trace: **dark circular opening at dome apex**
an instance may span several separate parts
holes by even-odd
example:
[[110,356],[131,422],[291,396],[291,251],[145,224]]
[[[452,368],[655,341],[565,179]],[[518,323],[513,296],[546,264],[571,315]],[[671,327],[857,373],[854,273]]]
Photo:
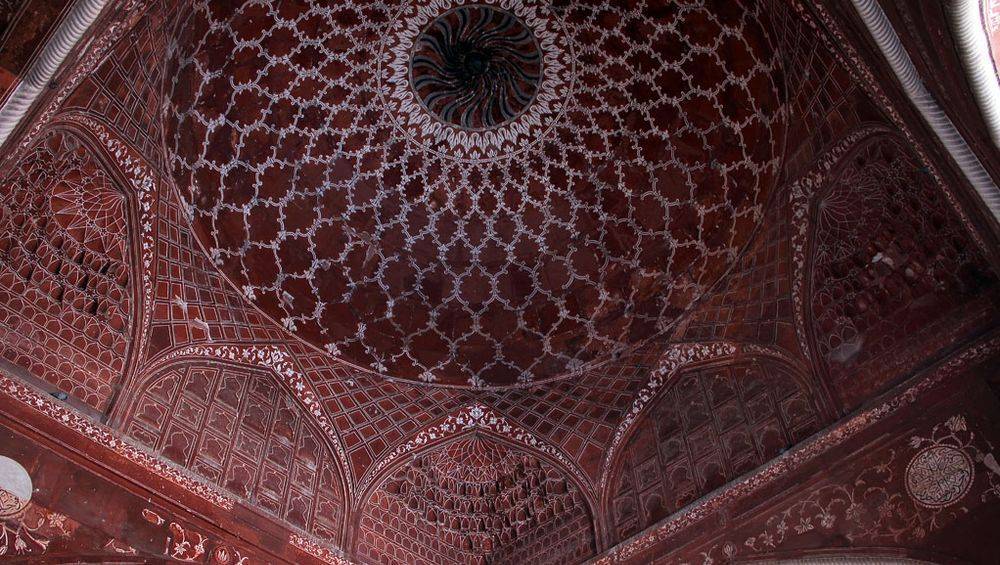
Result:
[[446,12],[432,21],[416,41],[410,60],[410,76],[411,86],[425,109],[441,121],[466,129],[483,130],[500,126],[516,118],[532,103],[541,81],[543,56],[537,40],[531,30],[514,14],[492,6],[466,5]]
[[468,81],[474,80],[488,71],[490,62],[492,55],[487,51],[471,46],[467,50],[462,57],[462,61],[465,73],[465,79]]

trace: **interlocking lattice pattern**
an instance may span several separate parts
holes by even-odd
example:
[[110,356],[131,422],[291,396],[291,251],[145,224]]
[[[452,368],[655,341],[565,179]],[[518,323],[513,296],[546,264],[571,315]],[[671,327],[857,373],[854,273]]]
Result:
[[168,142],[175,180],[189,200],[198,235],[225,274],[269,315],[300,337],[361,367],[397,377],[470,386],[505,385],[578,374],[588,365],[667,329],[679,314],[725,271],[754,230],[777,168],[776,147],[781,140],[776,56],[761,22],[761,7],[752,1],[705,4],[616,3],[556,4],[541,11],[571,56],[571,87],[537,139],[513,157],[501,155],[472,162],[427,149],[396,129],[379,90],[380,41],[406,22],[392,19],[410,11],[405,2],[324,4],[311,1],[289,4],[258,0],[239,7],[195,1],[174,44]]
[[254,310],[225,280],[200,249],[174,193],[164,182],[157,204],[157,244],[158,262],[156,272],[157,282],[154,297],[148,354],[152,357],[161,352],[192,343],[204,343],[210,341],[269,341],[283,339],[287,334],[271,321]]
[[866,142],[845,158],[830,187],[818,200],[811,304],[816,346],[834,384],[849,401],[859,401],[886,383],[858,382],[859,367],[888,363],[892,356],[901,354],[905,340],[926,331],[958,307],[996,290],[997,280],[955,216],[928,171],[910,151],[893,138],[879,137]]
[[[691,315],[683,334],[689,340],[728,339],[781,346],[790,351],[797,350],[792,308],[792,256],[790,238],[794,225],[787,192],[782,190],[773,195],[760,230],[740,260]],[[787,2],[775,1],[768,4],[767,9],[788,85],[788,143],[782,165],[782,178],[791,182],[811,168],[815,159],[832,145],[863,123],[880,119],[878,111],[832,54],[818,45],[815,33]]]
[[158,371],[142,387],[135,405],[123,426],[129,435],[164,457],[248,500],[257,507],[321,537],[338,540],[344,508],[342,489],[335,458],[305,412],[291,394],[281,388],[269,372],[245,367],[202,362],[194,363],[182,362]]
[[0,199],[0,347],[4,357],[98,410],[104,412],[125,369],[133,321],[132,261],[130,252],[126,195],[75,133],[53,131],[23,158],[5,180]]
[[372,563],[458,564],[575,562],[590,556],[595,549],[590,514],[580,492],[559,470],[533,456],[508,447],[489,438],[474,434],[463,437],[415,457],[392,473],[371,496],[361,515],[356,555]]
[[[278,347],[318,394],[337,437],[325,437],[291,393],[267,370],[190,357],[142,375],[114,418],[135,441],[275,517],[345,547],[352,561],[429,563],[579,563],[772,457],[820,427],[813,393],[782,365],[764,359],[689,369],[668,379],[610,462],[603,459],[619,425],[661,358],[666,339],[743,341],[796,352],[795,320],[811,307],[815,326],[802,342],[814,341],[838,393],[866,399],[880,383],[871,374],[908,349],[916,361],[926,360],[927,336],[943,318],[983,312],[997,284],[917,159],[893,142],[866,144],[833,170],[833,188],[819,193],[817,229],[805,249],[782,182],[800,178],[823,152],[860,126],[888,122],[793,4],[782,0],[585,2],[485,1],[156,0],[60,109],[107,125],[111,135],[138,150],[160,178],[153,216],[156,252],[148,342],[136,361],[145,364],[180,346],[213,342]],[[134,309],[127,199],[75,135],[59,132],[15,165],[0,201],[0,343],[5,357],[103,410],[125,366]],[[451,107],[431,99],[437,63],[449,63],[449,104],[490,61],[482,44],[444,47],[451,29],[501,26],[527,77],[498,83],[511,107]],[[523,431],[441,438],[441,421],[474,401]],[[346,470],[327,446],[339,440],[348,454]],[[609,486],[604,493],[583,492],[574,480]],[[519,16],[519,22],[483,15],[493,8]],[[914,496],[941,482],[918,480]],[[88,123],[56,113],[56,123]],[[345,500],[345,481],[359,490]]]
[[613,475],[610,523],[617,542],[640,531],[728,481],[755,468],[818,429],[821,422],[812,397],[804,386],[785,370],[769,363],[741,362],[732,365],[687,371],[652,404],[625,447]]

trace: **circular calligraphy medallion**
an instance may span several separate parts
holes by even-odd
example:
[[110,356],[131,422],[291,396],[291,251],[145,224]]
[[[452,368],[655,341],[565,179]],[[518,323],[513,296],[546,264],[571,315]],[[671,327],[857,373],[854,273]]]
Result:
[[25,468],[16,461],[7,457],[0,456],[0,519],[11,518],[17,516],[27,507],[32,495],[32,481]]
[[948,506],[960,500],[968,491],[973,481],[974,471],[971,458],[962,450],[948,445],[937,445],[926,448],[915,455],[906,468],[905,477],[906,488],[911,497],[919,504],[926,507],[937,508]]

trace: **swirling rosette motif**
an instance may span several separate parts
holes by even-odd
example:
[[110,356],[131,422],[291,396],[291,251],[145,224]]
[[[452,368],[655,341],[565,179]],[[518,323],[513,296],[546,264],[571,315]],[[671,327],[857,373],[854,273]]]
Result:
[[478,130],[490,129],[504,124],[520,115],[534,99],[542,79],[542,57],[539,44],[530,29],[512,13],[486,5],[467,5],[453,9],[439,17],[422,33],[415,46],[410,65],[410,80],[424,108],[442,120],[459,127]]

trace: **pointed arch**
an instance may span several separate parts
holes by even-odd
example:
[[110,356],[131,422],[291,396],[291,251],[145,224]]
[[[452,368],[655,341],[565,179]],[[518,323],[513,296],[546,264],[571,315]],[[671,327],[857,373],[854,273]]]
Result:
[[123,432],[157,454],[201,476],[291,525],[338,546],[343,543],[345,518],[349,513],[349,485],[331,439],[317,424],[314,417],[270,368],[226,359],[184,354],[164,360],[143,373],[137,381],[136,394],[122,418],[121,427]]
[[489,562],[499,559],[508,562],[546,563],[569,557],[578,561],[596,554],[600,540],[593,502],[581,473],[575,473],[552,453],[517,438],[506,424],[488,423],[497,415],[482,405],[471,405],[425,433],[425,440],[412,445],[403,455],[392,458],[373,475],[357,506],[351,546],[358,558],[382,557],[404,562],[446,563]]
[[617,543],[645,529],[717,488],[751,471],[819,430],[827,423],[817,394],[802,370],[777,356],[742,350],[736,354],[692,362],[675,368],[668,381],[654,393],[610,460],[608,478],[601,493],[601,502],[610,544]]
[[4,332],[10,332],[4,348],[5,359],[72,396],[84,409],[105,417],[118,390],[134,366],[144,315],[140,213],[142,196],[136,193],[92,131],[72,123],[58,122],[46,127],[37,141],[8,173],[3,201],[4,242],[0,244],[7,289],[21,288],[17,293],[4,292]]
[[903,138],[891,132],[873,131],[857,139],[832,158],[808,203],[809,219],[802,280],[805,334],[817,369],[841,412],[846,412],[895,383],[915,368],[916,350],[936,352],[987,323],[997,310],[988,298],[1000,282],[955,210],[947,203],[948,196],[929,169]]

